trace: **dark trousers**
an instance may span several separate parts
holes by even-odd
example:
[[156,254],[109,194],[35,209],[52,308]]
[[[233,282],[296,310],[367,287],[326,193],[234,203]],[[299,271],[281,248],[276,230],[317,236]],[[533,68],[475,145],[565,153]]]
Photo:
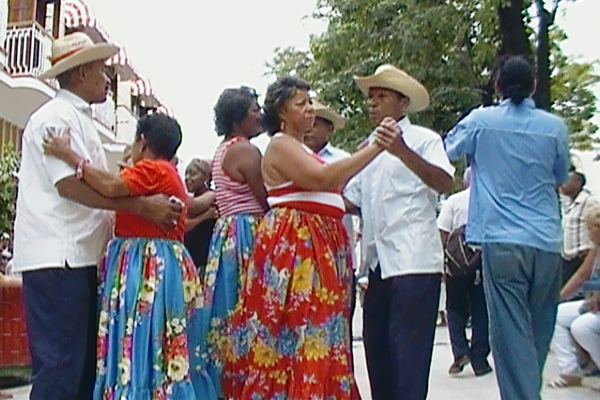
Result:
[[30,400],[90,400],[92,396],[95,377],[97,322],[97,271],[95,266],[77,269],[61,268],[46,269],[23,273],[23,288],[30,353],[32,360],[32,387]]
[[382,279],[379,266],[375,272],[371,271],[363,305],[364,319],[363,333],[367,364],[373,400],[418,400],[427,398],[428,382],[433,349],[441,279],[441,274],[415,274]]
[[[466,355],[470,357],[474,370],[481,370],[488,366],[487,359],[490,352],[490,347],[488,337],[488,318],[483,283],[481,279],[481,269],[474,273],[456,277],[446,277],[446,286],[447,302],[446,307],[450,337],[455,360]],[[465,332],[469,315],[472,319],[472,334],[470,344]]]
[[572,259],[568,260],[562,259],[562,274],[561,287],[565,285],[568,281],[579,268],[583,262],[586,254],[582,254],[581,256],[577,256]]

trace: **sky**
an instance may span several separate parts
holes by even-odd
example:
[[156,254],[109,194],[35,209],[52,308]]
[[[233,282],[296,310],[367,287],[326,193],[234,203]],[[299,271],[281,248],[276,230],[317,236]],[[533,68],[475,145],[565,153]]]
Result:
[[[193,157],[210,158],[220,140],[214,132],[213,109],[219,95],[224,89],[244,85],[253,87],[262,95],[273,78],[264,76],[266,63],[272,59],[276,47],[294,46],[301,49],[308,49],[309,35],[324,32],[327,23],[310,18],[316,6],[316,0],[108,0],[85,0],[94,8],[96,17],[114,41],[125,47],[134,66],[150,80],[157,96],[172,109],[183,130],[183,142],[178,154],[184,165]],[[596,22],[600,11],[600,0],[579,0],[573,3],[563,0],[557,21],[565,30],[569,38],[563,45],[565,52],[584,61],[600,60],[600,47],[595,42],[600,36],[600,25]],[[256,140],[258,146],[264,149],[268,139],[263,135]],[[600,99],[600,86],[595,90]],[[595,123],[600,123],[600,119],[597,114]]]

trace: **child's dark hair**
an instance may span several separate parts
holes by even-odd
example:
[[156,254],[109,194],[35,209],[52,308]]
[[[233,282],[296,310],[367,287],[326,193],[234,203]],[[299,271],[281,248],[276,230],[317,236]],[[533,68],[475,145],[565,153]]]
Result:
[[143,117],[138,121],[136,133],[136,141],[143,135],[150,149],[156,156],[169,161],[174,157],[182,141],[182,134],[180,125],[175,119],[164,114],[158,113],[153,113]]

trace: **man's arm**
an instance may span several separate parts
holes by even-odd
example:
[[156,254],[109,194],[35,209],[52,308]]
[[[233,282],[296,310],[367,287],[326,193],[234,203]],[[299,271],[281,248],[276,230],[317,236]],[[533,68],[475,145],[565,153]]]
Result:
[[597,248],[593,247],[588,253],[581,265],[569,280],[563,287],[560,294],[560,298],[563,302],[569,300],[577,294],[585,281],[589,280],[593,270],[597,252]]
[[181,205],[170,202],[165,194],[143,197],[134,197],[108,198],[101,195],[86,184],[78,179],[74,176],[69,176],[62,179],[56,183],[56,187],[60,196],[91,208],[119,211],[124,211],[140,215],[158,224],[162,229],[166,230],[170,229],[176,224],[183,209]]
[[428,162],[406,145],[400,138],[398,147],[395,147],[392,153],[397,157],[428,186],[440,194],[443,194],[451,192],[453,185],[453,177],[440,168]]
[[440,229],[440,234],[442,242],[444,249],[446,246],[446,245],[450,232],[448,232],[444,230]]

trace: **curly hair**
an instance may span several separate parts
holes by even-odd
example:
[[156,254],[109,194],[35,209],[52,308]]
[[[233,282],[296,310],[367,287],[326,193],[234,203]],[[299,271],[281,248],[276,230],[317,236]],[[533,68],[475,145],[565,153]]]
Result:
[[225,89],[221,94],[214,108],[214,116],[215,128],[218,136],[226,136],[232,133],[235,123],[240,123],[247,117],[249,108],[252,104],[257,101],[258,96],[255,90],[248,87],[243,86],[235,89],[231,88]]
[[298,90],[310,90],[310,85],[301,79],[289,76],[285,76],[278,79],[268,87],[263,107],[264,113],[263,124],[269,135],[273,135],[280,130],[281,121],[279,116],[286,102],[293,98]]
[[190,161],[190,162],[186,168],[186,170],[190,168],[190,167],[194,167],[198,168],[198,170],[208,178],[210,179],[211,175],[211,160],[195,158]]

